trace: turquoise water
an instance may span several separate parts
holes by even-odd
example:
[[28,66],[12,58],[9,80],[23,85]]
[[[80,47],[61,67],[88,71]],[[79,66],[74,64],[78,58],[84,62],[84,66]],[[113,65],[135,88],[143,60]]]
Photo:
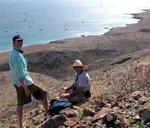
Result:
[[73,37],[77,37],[83,35],[97,35],[102,34],[107,31],[113,27],[117,27],[124,26],[127,24],[136,23],[137,21],[136,19],[132,19],[131,13],[136,13],[142,11],[142,9],[150,9],[150,0],[123,0],[125,1],[117,0],[41,0],[0,0],[0,52],[12,49],[11,48],[11,40],[12,36],[19,33],[24,37],[25,41],[24,45],[30,45],[42,43],[46,43],[50,41],[55,40]]

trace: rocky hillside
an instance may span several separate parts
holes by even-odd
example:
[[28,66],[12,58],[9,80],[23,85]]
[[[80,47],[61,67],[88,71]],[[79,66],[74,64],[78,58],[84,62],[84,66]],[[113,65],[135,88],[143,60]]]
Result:
[[[90,100],[82,104],[79,104],[71,109],[67,109],[60,111],[59,115],[52,116],[48,117],[48,119],[44,121],[44,113],[41,105],[36,102],[34,102],[28,106],[26,106],[24,117],[24,121],[25,121],[28,128],[32,128],[36,127],[43,128],[66,128],[70,127],[77,128],[111,128],[109,127],[118,128],[123,128],[130,127],[134,128],[138,127],[143,128],[149,128],[150,106],[150,92],[149,88],[150,80],[149,82],[150,72],[150,67],[149,56],[144,56],[146,57],[141,57],[135,61],[125,62],[120,64],[114,64],[102,72],[103,71],[95,70],[89,71],[92,77],[92,96]],[[49,89],[49,96],[58,97],[57,88],[60,88],[60,85],[66,86],[71,83],[71,77],[66,77],[63,82],[61,80],[57,81],[53,78],[47,76],[41,77],[41,74],[31,73],[33,78],[38,81],[40,81],[39,83],[46,87],[46,89]],[[5,115],[1,122],[1,127],[7,127],[16,128],[16,124],[17,122],[15,113],[9,115]],[[49,97],[50,102],[51,97]]]

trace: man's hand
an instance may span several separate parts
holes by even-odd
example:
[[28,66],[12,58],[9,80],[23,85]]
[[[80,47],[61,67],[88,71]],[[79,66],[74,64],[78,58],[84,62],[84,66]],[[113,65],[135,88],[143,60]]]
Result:
[[31,92],[30,91],[27,87],[28,86],[25,86],[23,87],[25,92],[26,96],[30,96]]
[[60,95],[60,97],[65,98],[70,98],[70,94],[68,93],[64,93]]
[[27,87],[24,82],[24,79],[22,78],[19,80],[21,85],[23,88],[25,92],[26,96],[29,96],[31,93],[29,89]]
[[64,93],[70,93],[72,91],[73,87],[73,85],[72,85],[68,87],[64,87]]

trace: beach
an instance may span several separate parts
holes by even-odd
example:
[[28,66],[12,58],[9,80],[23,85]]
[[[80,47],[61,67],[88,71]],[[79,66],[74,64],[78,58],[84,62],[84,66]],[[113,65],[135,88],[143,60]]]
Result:
[[[53,41],[46,44],[41,44],[37,45],[29,46],[23,48],[25,56],[27,57],[29,64],[29,69],[34,79],[42,86],[48,90],[49,94],[52,98],[58,95],[57,90],[62,84],[67,85],[71,83],[72,79],[73,72],[69,70],[69,67],[75,59],[81,59],[84,63],[88,65],[88,70],[92,80],[93,80],[92,84],[93,93],[95,97],[100,96],[99,91],[101,80],[107,81],[107,76],[102,80],[101,74],[105,74],[108,71],[113,74],[112,70],[119,67],[123,68],[133,64],[141,64],[145,63],[145,64],[149,65],[150,51],[150,10],[145,10],[147,11],[137,14],[133,14],[134,18],[141,20],[135,24],[126,25],[126,27],[113,28],[106,33],[102,35],[90,35],[86,36],[82,35],[81,37]],[[7,100],[0,105],[7,110],[12,106],[14,106],[14,101],[10,97],[14,96],[14,89],[11,84],[11,75],[9,70],[8,61],[8,52],[3,52],[5,53],[0,53],[0,71],[1,79],[0,87],[2,90],[1,94],[3,97],[4,93]],[[1,96],[0,101],[4,100]],[[8,92],[7,94],[4,92]],[[5,110],[3,109],[1,112]]]

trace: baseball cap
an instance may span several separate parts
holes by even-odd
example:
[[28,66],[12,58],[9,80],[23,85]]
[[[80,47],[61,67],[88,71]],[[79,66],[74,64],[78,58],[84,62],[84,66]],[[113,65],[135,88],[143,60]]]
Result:
[[19,35],[15,35],[12,39],[13,41],[18,40],[23,40],[23,38]]

